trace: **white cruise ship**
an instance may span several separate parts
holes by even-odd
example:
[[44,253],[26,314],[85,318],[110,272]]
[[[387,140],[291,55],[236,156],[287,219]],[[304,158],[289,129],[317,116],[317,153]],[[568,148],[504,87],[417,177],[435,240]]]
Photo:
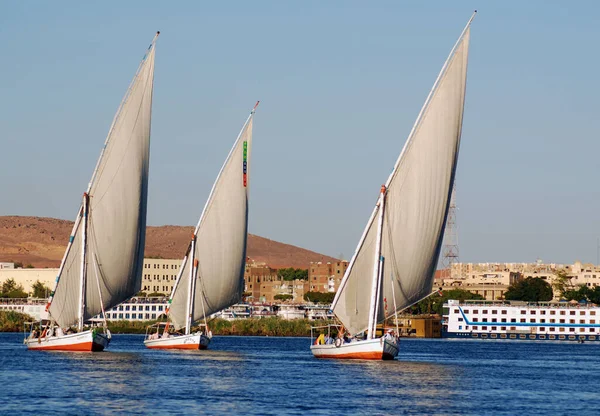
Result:
[[600,341],[600,307],[592,304],[586,304],[562,302],[548,302],[530,303],[510,301],[468,301],[461,303],[456,300],[449,300],[444,305],[444,309],[442,325],[442,338],[453,338],[498,339],[525,340],[586,341]]

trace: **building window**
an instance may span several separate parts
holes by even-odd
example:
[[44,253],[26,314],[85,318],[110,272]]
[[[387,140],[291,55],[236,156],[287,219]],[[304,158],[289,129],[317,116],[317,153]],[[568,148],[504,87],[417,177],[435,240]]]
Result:
[[469,314],[469,311],[467,310],[463,310],[464,314]]
[[501,330],[505,331],[506,329],[507,328],[503,326],[502,328],[501,326]]
[[493,314],[497,314],[498,311],[496,310],[492,310],[491,313]]
[[531,315],[535,315],[536,314],[536,310],[531,310],[530,313]]
[[130,314],[128,313],[125,314],[125,319],[129,319],[130,318]]
[[121,313],[117,314],[119,315],[119,319],[123,319],[123,314]]
[[550,315],[555,315],[556,313],[556,311],[552,310],[550,311]]
[[521,323],[525,323],[526,321],[526,319],[525,318],[521,318],[520,321]]
[[458,309],[454,309],[454,313],[457,313],[458,315],[459,311]]
[[501,313],[501,314],[506,315],[507,313],[507,311],[506,310],[502,310]]
[[585,328],[580,328],[580,332],[585,332]]
[[482,310],[482,314],[487,314],[488,311],[486,310]]
[[501,322],[506,323],[507,322],[506,318],[502,318],[501,321]]
[[460,322],[464,321],[462,320],[464,319],[459,317],[458,320]]
[[560,323],[565,323],[565,319],[560,319],[560,321],[559,319]]
[[540,313],[541,315],[545,315],[546,313],[546,311],[545,310],[541,310]]
[[536,319],[530,319],[530,323],[535,323],[536,321]]
[[563,310],[564,311],[560,311],[560,315],[565,315],[565,311]]
[[575,320],[574,319],[570,319],[570,323],[573,324],[575,323]]
[[575,332],[575,328],[569,328],[570,333],[571,332]]
[[472,321],[474,322],[478,322],[478,318],[473,318]]
[[596,312],[594,311],[590,311],[590,315],[591,315],[595,316],[596,314]]
[[142,320],[143,318],[143,314],[141,313],[138,314],[138,319]]
[[550,327],[549,330],[550,332],[554,332],[555,330],[555,328],[554,327]]
[[526,314],[527,311],[525,310],[521,310],[520,313],[522,314]]
[[585,320],[584,319],[580,319],[580,323],[583,324],[585,323]]
[[585,315],[585,311],[580,311],[580,315]]
[[515,318],[511,318],[511,322],[510,320],[511,323],[516,323],[516,319]]
[[493,331],[497,330],[497,327],[493,326],[491,328],[492,332]]
[[544,323],[547,321],[544,319],[540,319],[540,323]]
[[492,318],[492,322],[497,322],[497,319],[496,318]]
[[574,311],[570,311],[570,315],[574,315],[577,313]]
[[473,310],[473,314],[478,314],[478,310]]

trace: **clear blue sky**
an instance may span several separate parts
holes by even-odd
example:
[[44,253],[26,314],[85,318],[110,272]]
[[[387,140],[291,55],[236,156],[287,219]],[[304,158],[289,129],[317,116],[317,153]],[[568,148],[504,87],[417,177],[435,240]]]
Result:
[[480,9],[472,27],[466,110],[457,179],[460,256],[463,261],[534,261],[537,257],[554,262],[596,261],[596,243],[600,230],[598,79],[600,27],[600,1],[530,1],[332,2],[312,1],[156,2],[148,1],[62,2],[0,1],[0,215],[34,215],[73,219],[114,113],[155,30],[162,31],[157,47],[150,169],[149,225],[195,224],[221,164],[255,101],[262,100],[255,119],[252,160],[250,232],[332,255],[351,256],[377,196],[446,57],[474,8]]

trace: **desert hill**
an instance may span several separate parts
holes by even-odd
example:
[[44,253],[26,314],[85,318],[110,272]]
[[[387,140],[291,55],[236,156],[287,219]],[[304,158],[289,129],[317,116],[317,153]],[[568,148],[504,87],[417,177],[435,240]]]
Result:
[[[25,265],[31,264],[35,267],[59,267],[73,224],[73,221],[41,217],[11,216],[0,216],[0,262],[10,261],[21,262]],[[334,258],[291,245],[282,243],[255,235],[250,234],[248,240],[247,256],[258,262],[264,262],[275,268],[287,267],[308,268],[310,261],[337,261]],[[169,259],[177,259],[182,257],[193,231],[193,226],[151,226],[147,227],[145,257],[157,257]]]

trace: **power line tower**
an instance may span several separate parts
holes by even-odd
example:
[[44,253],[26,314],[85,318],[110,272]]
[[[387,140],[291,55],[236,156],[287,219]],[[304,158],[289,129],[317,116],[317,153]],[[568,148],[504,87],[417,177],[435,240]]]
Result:
[[444,236],[444,244],[442,252],[442,269],[447,270],[448,276],[446,277],[450,277],[450,272],[453,264],[459,263],[459,252],[456,217],[456,189],[453,187]]

